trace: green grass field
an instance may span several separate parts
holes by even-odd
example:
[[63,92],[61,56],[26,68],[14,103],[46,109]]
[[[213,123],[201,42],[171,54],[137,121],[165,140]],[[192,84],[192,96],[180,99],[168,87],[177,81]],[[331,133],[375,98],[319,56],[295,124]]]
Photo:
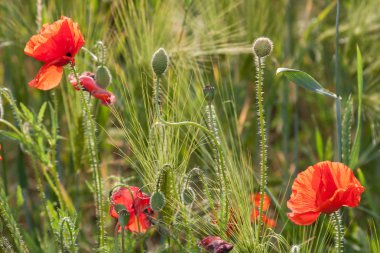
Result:
[[323,253],[380,252],[379,230],[380,226],[380,56],[380,5],[378,0],[341,0],[327,1],[305,0],[207,0],[12,0],[0,0],[0,252],[216,252],[302,252]]

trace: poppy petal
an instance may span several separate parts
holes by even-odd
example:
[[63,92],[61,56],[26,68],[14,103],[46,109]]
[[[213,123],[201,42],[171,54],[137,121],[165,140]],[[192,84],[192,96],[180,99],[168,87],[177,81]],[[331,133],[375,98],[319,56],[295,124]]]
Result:
[[62,78],[63,71],[63,67],[62,66],[58,66],[46,64],[42,66],[37,75],[33,80],[29,82],[29,85],[38,89],[43,90],[49,90],[58,86]]
[[307,212],[303,213],[288,213],[287,215],[290,220],[294,223],[298,225],[309,225],[316,221],[320,214],[320,212]]

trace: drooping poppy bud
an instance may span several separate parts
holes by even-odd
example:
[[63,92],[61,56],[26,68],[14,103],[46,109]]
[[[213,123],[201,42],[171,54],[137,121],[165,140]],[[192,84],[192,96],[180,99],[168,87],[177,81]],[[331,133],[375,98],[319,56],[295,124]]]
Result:
[[233,249],[233,245],[225,241],[219,237],[217,236],[207,236],[201,240],[197,245],[211,252],[218,253],[226,253],[232,250]]

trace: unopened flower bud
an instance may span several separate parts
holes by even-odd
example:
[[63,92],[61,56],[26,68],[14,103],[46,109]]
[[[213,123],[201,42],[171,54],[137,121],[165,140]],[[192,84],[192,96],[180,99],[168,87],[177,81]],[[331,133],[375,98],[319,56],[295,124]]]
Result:
[[261,37],[257,39],[256,39],[253,44],[253,51],[256,56],[260,58],[262,58],[270,55],[273,49],[273,43],[269,38],[265,37]]
[[154,54],[152,58],[152,63],[151,61],[152,68],[154,72],[157,76],[162,76],[160,75],[164,74],[167,69],[169,61],[169,58],[165,50],[166,49],[160,48]]
[[109,70],[106,66],[101,66],[97,67],[95,79],[97,84],[104,89],[106,89],[109,84],[111,84],[112,80],[112,76]]

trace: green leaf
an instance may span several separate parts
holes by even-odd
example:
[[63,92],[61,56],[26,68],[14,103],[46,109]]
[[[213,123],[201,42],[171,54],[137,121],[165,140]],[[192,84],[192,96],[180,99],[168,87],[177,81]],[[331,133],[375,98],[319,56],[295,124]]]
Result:
[[35,122],[34,121],[34,116],[32,112],[22,103],[20,101],[20,105],[21,111],[22,111],[24,116],[26,119],[27,120],[31,123]]
[[331,92],[324,88],[312,77],[308,74],[302,71],[294,69],[284,68],[278,68],[276,72],[276,75],[285,75],[286,78],[290,81],[300,86],[316,93],[335,98],[336,100],[337,96],[335,93]]
[[0,130],[0,136],[3,136],[7,138],[12,139],[17,141],[22,142],[22,137],[16,133],[15,133],[8,131],[4,130]]
[[42,105],[38,114],[38,119],[37,119],[38,121],[36,122],[41,123],[42,121],[46,110],[47,104],[45,101]]
[[361,135],[361,123],[362,101],[363,79],[363,71],[362,56],[359,48],[357,45],[357,74],[358,96],[358,106],[357,121],[357,125],[354,142],[353,144],[349,166],[352,169],[354,169],[358,162],[359,158],[360,149]]

